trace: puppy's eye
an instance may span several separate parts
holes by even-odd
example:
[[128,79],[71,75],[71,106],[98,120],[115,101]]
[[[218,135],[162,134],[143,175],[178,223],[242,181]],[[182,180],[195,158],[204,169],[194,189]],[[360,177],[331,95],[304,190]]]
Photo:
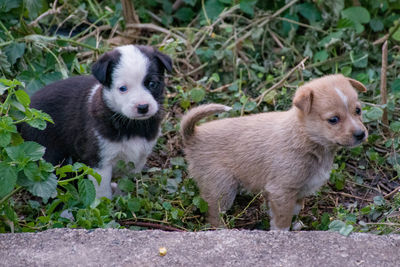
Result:
[[158,88],[159,84],[158,82],[154,81],[149,81],[147,85],[147,88],[151,90],[156,90]]
[[329,117],[328,122],[333,125],[334,125],[338,123],[340,119],[339,118],[338,116],[335,116],[330,118]]
[[122,92],[126,92],[128,90],[126,86],[121,86],[120,88],[119,86],[119,91]]
[[361,109],[358,107],[356,107],[355,111],[357,115],[360,115],[361,113]]

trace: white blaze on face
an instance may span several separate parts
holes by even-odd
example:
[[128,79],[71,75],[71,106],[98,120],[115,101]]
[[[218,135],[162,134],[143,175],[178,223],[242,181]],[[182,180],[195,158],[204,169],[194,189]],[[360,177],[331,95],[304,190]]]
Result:
[[[340,89],[336,88],[335,89],[335,90],[343,102],[346,108],[346,111],[349,112],[348,101],[348,99],[346,95],[344,95],[344,94]],[[350,116],[348,116],[351,122],[354,127],[358,127],[357,123],[356,122],[353,118],[351,114],[348,115]]]
[[[112,83],[109,89],[104,89],[104,97],[109,107],[113,110],[124,115],[129,118],[134,119],[146,119],[156,114],[158,110],[158,104],[150,92],[145,88],[143,83],[146,75],[149,63],[149,60],[139,49],[132,45],[128,45],[117,48],[120,53],[120,59],[112,74]],[[139,105],[143,105],[148,104],[148,112],[145,114],[139,114],[137,107]],[[123,86],[126,86],[127,90],[123,93],[118,89]]]
[[348,109],[348,101],[347,96],[343,94],[343,93],[340,89],[336,88],[335,89],[335,90],[343,102],[346,107],[347,111]]

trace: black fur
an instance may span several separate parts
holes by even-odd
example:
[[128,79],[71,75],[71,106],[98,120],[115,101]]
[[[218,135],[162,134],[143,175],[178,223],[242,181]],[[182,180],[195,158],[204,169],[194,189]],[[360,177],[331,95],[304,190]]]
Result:
[[118,65],[121,56],[119,51],[118,50],[114,50],[109,52],[108,52],[101,56],[97,62],[92,66],[92,73],[97,80],[102,84],[107,87],[111,87],[112,77],[112,72],[115,66]]
[[[154,140],[157,136],[164,113],[162,108],[164,85],[164,69],[171,70],[171,61],[169,57],[149,48],[140,47],[141,51],[151,60],[144,83],[146,86],[146,81],[149,77],[156,78],[159,83],[159,87],[151,92],[154,97],[159,104],[159,111],[152,117],[146,120],[133,120],[111,110],[106,104],[103,98],[103,90],[112,84],[112,75],[113,69],[118,63],[121,55],[117,50],[104,54],[93,66],[92,71],[94,76],[78,76],[55,82],[39,90],[31,99],[31,107],[44,111],[51,116],[56,124],[49,124],[45,130],[41,131],[24,124],[21,128],[21,133],[24,139],[35,141],[46,147],[45,159],[55,165],[65,162],[70,158],[74,161],[82,162],[92,167],[97,167],[100,160],[98,142],[95,136],[95,130],[104,138],[114,141],[137,136],[146,138],[148,140]],[[93,97],[90,106],[88,101],[91,90],[99,82],[103,85]],[[161,61],[159,53],[164,57]]]

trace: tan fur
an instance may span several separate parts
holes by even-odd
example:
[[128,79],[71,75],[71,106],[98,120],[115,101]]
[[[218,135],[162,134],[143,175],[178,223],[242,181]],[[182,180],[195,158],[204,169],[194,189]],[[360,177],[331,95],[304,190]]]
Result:
[[[214,226],[222,225],[218,214],[231,208],[239,185],[255,193],[262,191],[269,203],[272,218],[271,229],[289,229],[293,215],[301,210],[304,196],[312,194],[328,180],[336,150],[340,146],[350,147],[357,145],[367,137],[367,131],[361,120],[361,116],[355,113],[356,107],[360,107],[354,87],[361,91],[366,89],[359,81],[355,86],[353,82],[341,75],[330,75],[309,82],[298,89],[293,100],[294,105],[290,110],[283,112],[270,112],[242,117],[217,120],[194,127],[197,121],[216,112],[222,112],[229,107],[215,104],[204,105],[191,110],[183,117],[181,127],[190,174],[195,178],[202,196],[209,204],[208,221]],[[365,138],[357,141],[353,135],[360,130],[365,132]],[[335,125],[329,124],[328,119],[334,116],[340,117],[340,122]]]

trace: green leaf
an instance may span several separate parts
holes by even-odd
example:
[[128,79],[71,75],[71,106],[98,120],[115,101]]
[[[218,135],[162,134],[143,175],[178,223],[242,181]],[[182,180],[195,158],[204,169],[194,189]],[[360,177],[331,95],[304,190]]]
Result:
[[4,130],[5,131],[13,133],[17,133],[17,129],[15,125],[13,123],[13,119],[8,116],[2,116],[4,117],[0,117],[0,129]]
[[353,226],[351,225],[346,225],[342,227],[339,231],[340,234],[346,236],[350,235],[350,234],[353,230]]
[[11,133],[9,132],[3,131],[5,130],[0,130],[0,147],[5,147],[9,145],[11,141]]
[[183,2],[191,6],[195,6],[197,0],[183,0]]
[[45,85],[41,78],[37,73],[30,71],[22,71],[20,75],[16,77],[18,78],[16,79],[23,81],[26,85],[25,89],[26,91],[29,95],[33,95],[34,93],[40,89]]
[[[400,41],[400,28],[399,28],[392,34],[392,38],[397,41]],[[388,30],[390,30],[394,27],[396,27],[396,25],[395,25]]]
[[[204,8],[207,14],[207,17],[212,21],[217,18],[224,8],[224,6],[220,1],[216,0],[207,0],[205,4],[205,8]],[[202,13],[204,12],[203,10]],[[203,15],[204,17],[204,14]]]
[[31,113],[32,111],[33,116],[39,119],[42,119],[48,122],[54,123],[54,122],[50,116],[49,114],[48,116],[48,114],[38,110],[31,108]]
[[209,79],[208,82],[218,82],[220,81],[220,77],[218,73],[213,73]]
[[206,94],[205,90],[201,88],[195,88],[190,91],[190,95],[192,100],[197,103],[203,100]]
[[[0,49],[0,71],[4,72],[6,74],[10,75],[12,74],[11,69],[11,65],[8,59],[6,54],[2,51]],[[0,95],[2,94],[0,91]],[[1,7],[0,9],[1,11]]]
[[71,184],[68,183],[68,184],[63,185],[63,186],[67,191],[75,200],[79,200],[80,199],[79,194],[75,186]]
[[365,114],[365,117],[372,121],[378,120],[382,118],[383,112],[383,110],[381,108],[377,107],[372,107],[372,108],[368,110]]
[[175,220],[177,220],[178,219],[179,211],[178,209],[173,209],[171,212],[171,217]]
[[390,129],[394,132],[400,132],[400,121],[397,121],[390,123]]
[[[350,57],[354,66],[358,68],[366,68],[368,64],[368,57],[369,57],[368,53],[361,53]],[[352,56],[352,53],[351,54]]]
[[368,23],[370,20],[370,15],[369,11],[365,8],[360,6],[353,6],[355,7],[350,7],[342,11],[341,14],[343,18],[347,18],[353,21],[353,22],[357,22],[363,24]]
[[28,191],[32,193],[33,195],[41,197],[43,200],[45,202],[57,192],[56,190],[57,186],[57,177],[52,173],[50,173],[46,180],[42,180],[37,182],[32,182],[28,188]]
[[251,16],[255,15],[254,14],[254,8],[257,2],[257,0],[240,0],[240,2],[239,6],[242,11],[247,14]]
[[194,200],[192,201],[194,205],[198,208],[199,208],[200,212],[204,213],[208,211],[208,203],[201,198],[201,197],[198,196],[192,199]]
[[373,18],[369,23],[370,26],[373,31],[376,32],[382,31],[384,29],[384,25],[381,19],[375,18]]
[[321,20],[321,13],[313,3],[304,3],[297,6],[298,10],[299,13],[311,23]]
[[24,0],[26,7],[29,12],[29,16],[31,19],[35,18],[46,9],[46,1],[40,0]]
[[40,171],[39,168],[38,164],[35,162],[30,162],[25,166],[23,170],[25,175],[29,180],[34,181],[38,181],[42,180],[42,176]]
[[14,42],[12,43],[4,49],[5,52],[7,56],[8,60],[11,64],[12,65],[23,55],[25,51],[25,47],[26,47],[24,43],[20,43]]
[[185,166],[185,161],[183,157],[174,157],[173,159],[172,157],[170,161],[171,165],[176,166]]
[[21,0],[4,0],[0,1],[0,10],[5,13],[11,10],[12,9],[20,7],[20,6],[22,2]]
[[391,91],[394,93],[400,93],[400,79],[395,79],[391,84]]
[[348,75],[349,77],[352,71],[352,67],[348,66],[344,66],[341,70],[341,72],[343,75],[348,77]]
[[51,163],[47,162],[44,160],[40,160],[39,163],[39,168],[41,171],[48,172],[52,172],[54,171],[54,167]]
[[121,178],[118,182],[118,188],[122,190],[124,192],[132,192],[134,189],[134,184],[130,179],[126,178],[122,179]]
[[191,8],[183,7],[185,8],[181,8],[173,15],[179,20],[185,22],[191,21],[193,18],[195,14]]
[[30,104],[30,99],[29,95],[24,91],[22,90],[18,90],[15,92],[16,98],[17,96],[18,101],[26,107],[28,107]]
[[329,56],[328,52],[326,50],[322,50],[320,51],[316,53],[315,52],[314,58],[314,62],[321,62],[327,60]]
[[382,206],[385,205],[386,201],[385,200],[382,196],[376,196],[372,199],[374,200],[374,204],[378,206]]
[[165,201],[164,203],[163,201],[162,207],[163,205],[164,209],[168,211],[172,209],[172,206],[170,202]]
[[339,20],[337,24],[337,28],[341,29],[344,28],[355,28],[355,22],[351,20],[346,18],[343,18]]
[[72,172],[72,165],[64,165],[64,166],[57,168],[56,171],[57,176],[59,176],[61,178],[67,177],[66,176],[67,173]]
[[326,48],[332,45],[342,42],[343,31],[337,31],[329,34],[320,41],[318,43],[319,46]]
[[4,212],[6,216],[10,221],[15,222],[17,221],[17,215],[13,209],[13,207],[7,203],[4,208]]
[[20,111],[25,113],[26,111],[26,109],[19,101],[12,99],[11,98],[9,102],[11,106],[19,110]]
[[129,199],[127,205],[128,205],[128,209],[133,212],[135,212],[135,213],[140,211],[141,207],[141,202],[139,198],[131,198],[133,199]]
[[336,220],[332,221],[329,225],[329,230],[339,232],[341,228],[343,228],[345,225],[345,223],[339,220]]
[[43,119],[35,118],[37,119],[28,120],[27,123],[32,127],[36,128],[40,130],[44,130],[45,129],[47,125],[46,121],[43,120]]
[[[282,29],[285,36],[287,36],[288,35],[290,31],[297,31],[299,25],[285,21],[283,21],[282,24]],[[283,16],[283,17],[294,21],[299,22],[299,18],[296,14],[292,15],[288,13]]]
[[10,165],[5,162],[0,162],[0,198],[2,198],[12,191],[14,188],[16,184],[17,178],[17,171],[15,167]]
[[88,179],[83,179],[78,182],[78,190],[80,199],[85,206],[85,207],[89,207],[92,204],[96,197],[96,191],[92,181]]
[[32,161],[36,161],[42,158],[45,152],[45,147],[42,146],[34,142],[28,141],[29,142],[25,142],[20,145],[6,148],[6,151],[10,158],[15,161],[21,162],[25,160],[26,159]]
[[249,102],[246,102],[244,110],[247,112],[253,111],[257,106],[256,102],[251,101],[247,101]]
[[178,179],[167,179],[167,185],[165,187],[165,191],[166,189],[169,194],[176,193],[179,187],[179,181],[176,180]]

